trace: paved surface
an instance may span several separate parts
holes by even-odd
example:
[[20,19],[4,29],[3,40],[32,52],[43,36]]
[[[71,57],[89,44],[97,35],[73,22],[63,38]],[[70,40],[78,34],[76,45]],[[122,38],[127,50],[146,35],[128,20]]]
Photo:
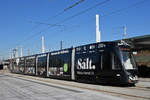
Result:
[[100,100],[119,100],[123,99],[136,100],[150,100],[150,78],[144,78],[146,79],[140,78],[138,84],[137,82],[136,87],[126,87],[108,86],[98,85],[81,83],[70,81],[59,80],[46,78],[42,78],[24,75],[16,74],[12,74],[8,72],[5,72],[1,73],[0,71],[0,100],[22,100],[26,99],[31,100],[46,100],[44,99],[53,100]]
[[0,100],[124,100],[124,99],[119,97],[107,95],[107,94],[102,93],[90,90],[79,88],[77,88],[69,86],[65,86],[58,84],[43,82],[42,82],[38,80],[33,80],[25,78],[20,78],[19,76],[15,77],[11,75],[8,75],[0,73]]

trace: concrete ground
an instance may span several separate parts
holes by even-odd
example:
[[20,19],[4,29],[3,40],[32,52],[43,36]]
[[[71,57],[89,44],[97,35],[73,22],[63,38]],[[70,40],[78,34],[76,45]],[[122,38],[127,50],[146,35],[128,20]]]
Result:
[[0,100],[24,100],[28,99],[29,100],[122,100],[126,99],[131,100],[150,100],[150,79],[148,78],[146,79],[140,78],[138,84],[137,82],[136,87],[126,87],[108,86],[98,85],[81,83],[70,81],[59,80],[46,78],[42,78],[24,75],[14,74],[7,72],[0,73]]
[[123,100],[122,98],[108,95],[102,93],[96,92],[89,90],[82,89],[78,88],[68,87],[67,86],[65,87],[60,85],[54,84],[48,84],[44,82],[39,81],[35,81],[24,79],[22,79],[18,77],[13,77],[9,75],[0,74],[0,100]]

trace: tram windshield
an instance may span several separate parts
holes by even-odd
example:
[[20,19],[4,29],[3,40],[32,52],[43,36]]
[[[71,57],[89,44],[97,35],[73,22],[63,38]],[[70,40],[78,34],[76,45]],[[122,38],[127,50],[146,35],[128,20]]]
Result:
[[135,69],[136,67],[134,58],[132,53],[131,52],[123,51],[120,53],[122,54],[122,58],[125,69],[130,70],[131,69]]

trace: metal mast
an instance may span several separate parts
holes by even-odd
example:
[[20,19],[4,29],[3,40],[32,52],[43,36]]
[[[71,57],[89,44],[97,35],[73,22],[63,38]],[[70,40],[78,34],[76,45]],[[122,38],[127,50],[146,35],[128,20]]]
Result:
[[62,50],[62,43],[63,41],[61,39],[60,44],[60,50]]
[[123,35],[123,39],[126,39],[127,31],[126,25],[123,26],[124,31]]
[[45,53],[44,42],[44,36],[42,36],[42,53]]
[[99,16],[100,15],[96,14],[96,42],[101,42],[101,33],[99,29]]

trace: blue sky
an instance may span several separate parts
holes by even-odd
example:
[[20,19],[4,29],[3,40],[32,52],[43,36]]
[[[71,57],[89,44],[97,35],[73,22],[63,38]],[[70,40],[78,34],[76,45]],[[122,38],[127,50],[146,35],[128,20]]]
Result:
[[[81,3],[71,8],[64,12],[63,13],[64,9],[69,7],[74,4],[81,0],[0,0],[0,13],[1,11],[0,20],[0,37],[1,35],[0,44],[0,59],[3,57],[7,58],[9,55],[11,49],[22,46],[24,55],[26,55],[28,51],[32,54],[41,52],[41,36],[43,35],[45,38],[45,46],[46,50],[58,50],[59,48],[60,41],[63,40],[63,48],[68,48],[72,46],[76,46],[85,44],[94,43],[96,39],[95,38],[95,15],[98,14],[100,15],[100,27],[102,35],[102,41],[108,41],[121,39],[123,36],[123,25],[127,25],[127,37],[131,37],[145,35],[150,34],[150,0],[85,0]],[[81,12],[91,7],[93,8],[82,14],[77,13]],[[94,7],[93,6],[99,3],[106,1],[105,3]],[[70,18],[70,16],[77,15],[76,17]],[[58,24],[53,26],[47,24]]]

